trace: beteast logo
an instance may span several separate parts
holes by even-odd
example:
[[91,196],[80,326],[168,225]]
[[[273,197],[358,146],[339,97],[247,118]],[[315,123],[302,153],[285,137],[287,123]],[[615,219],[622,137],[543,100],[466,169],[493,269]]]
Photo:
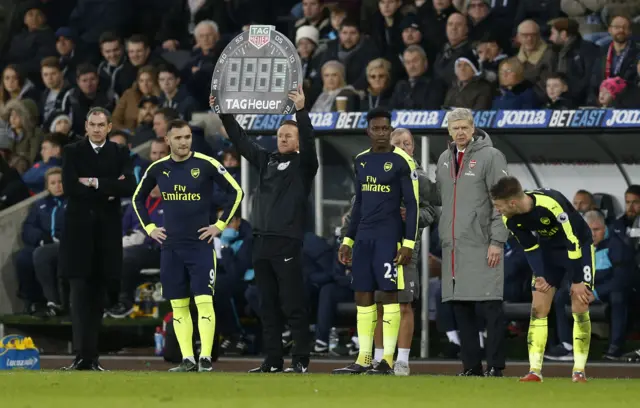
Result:
[[547,111],[529,110],[527,111],[503,111],[501,119],[497,122],[496,126],[499,128],[507,126],[542,126],[547,124]]
[[627,125],[640,125],[640,110],[612,110],[612,115],[605,123],[606,126]]

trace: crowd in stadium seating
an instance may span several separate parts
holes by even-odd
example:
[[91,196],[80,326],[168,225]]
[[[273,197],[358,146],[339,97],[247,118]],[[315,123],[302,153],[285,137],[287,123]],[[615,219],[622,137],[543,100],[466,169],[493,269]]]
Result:
[[[170,119],[188,119],[208,109],[209,84],[216,60],[227,43],[250,23],[268,23],[289,34],[302,60],[308,108],[315,112],[337,111],[337,97],[347,97],[346,111],[367,111],[380,105],[395,109],[433,109],[464,107],[476,110],[597,107],[640,108],[640,47],[634,42],[640,20],[640,2],[633,0],[373,0],[324,2],[319,0],[265,2],[258,0],[30,0],[13,2],[5,12],[7,26],[0,29],[0,68],[0,210],[45,190],[51,194],[33,205],[23,229],[24,248],[16,255],[20,292],[29,312],[51,317],[65,312],[65,285],[56,278],[58,237],[65,206],[59,167],[63,146],[84,136],[84,117],[91,107],[102,106],[113,112],[114,130],[109,140],[135,148],[151,141],[149,158],[153,161],[169,152],[163,140]],[[245,299],[253,311],[258,311],[250,262],[251,226],[239,217],[221,234],[221,245],[216,303],[226,350],[246,350],[237,320],[234,299]],[[305,268],[316,324],[316,352],[327,352],[335,304],[353,298],[344,269],[335,262],[335,246],[310,233],[305,239]],[[140,230],[137,218],[125,199],[123,224],[124,268],[120,292],[112,294],[107,314],[122,318],[131,312],[140,269],[159,266],[159,247]],[[194,126],[194,150],[222,158],[223,163],[239,181],[239,157],[224,138],[224,129],[213,132]],[[526,299],[527,267],[516,244],[506,250],[506,300]],[[640,226],[640,190],[627,191],[627,212],[621,219],[608,222],[608,238],[614,233],[633,245],[638,257],[638,238],[629,238],[627,231]],[[147,201],[147,210],[158,226],[162,216],[162,201],[156,192]],[[132,152],[138,182],[150,162]],[[455,345],[455,322],[440,326]],[[290,13],[287,27],[274,17]],[[433,260],[437,259],[437,237],[431,245]]]

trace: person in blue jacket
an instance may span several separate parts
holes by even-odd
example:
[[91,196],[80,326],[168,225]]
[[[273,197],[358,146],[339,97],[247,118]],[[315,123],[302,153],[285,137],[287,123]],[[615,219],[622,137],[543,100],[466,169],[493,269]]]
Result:
[[499,91],[499,95],[495,97],[492,106],[492,110],[514,110],[537,109],[542,105],[534,90],[534,84],[524,79],[524,66],[515,56],[504,60],[500,63],[498,72],[500,86]]
[[[588,211],[584,216],[592,232],[595,249],[595,283],[593,293],[597,301],[609,303],[610,307],[610,323],[611,327],[610,342],[608,350],[604,356],[605,359],[616,360],[622,356],[622,350],[626,334],[628,311],[628,294],[626,288],[631,277],[634,266],[632,250],[624,241],[622,236],[613,232],[611,228],[606,226],[604,215],[598,211]],[[564,288],[557,291],[555,301],[558,336],[561,343],[547,353],[544,357],[551,360],[566,361],[571,361],[574,355],[571,348],[572,340],[572,332],[565,311],[565,305],[570,304],[570,297],[568,288]]]
[[60,133],[47,134],[42,142],[40,153],[43,159],[37,162],[21,176],[23,180],[31,192],[36,194],[41,192],[46,188],[45,181],[45,174],[48,169],[61,166],[62,162],[62,146],[67,136]]
[[252,251],[253,239],[251,226],[247,221],[242,219],[240,213],[236,212],[227,226],[222,232],[219,239],[220,243],[220,250],[216,249],[217,258],[217,271],[215,279],[214,298],[218,331],[224,338],[220,346],[222,353],[231,353],[244,354],[247,350],[247,346],[240,323],[236,307],[236,302],[238,298],[242,299],[248,281],[253,280],[254,274],[252,263]]
[[45,174],[45,181],[50,195],[34,203],[31,207],[23,226],[21,235],[24,246],[16,255],[15,265],[18,283],[18,296],[25,303],[25,312],[31,314],[42,311],[48,302],[54,302],[54,308],[60,305],[57,284],[42,286],[36,275],[33,258],[34,251],[41,247],[58,243],[63,224],[66,207],[62,182],[62,171],[58,166],[48,170]]

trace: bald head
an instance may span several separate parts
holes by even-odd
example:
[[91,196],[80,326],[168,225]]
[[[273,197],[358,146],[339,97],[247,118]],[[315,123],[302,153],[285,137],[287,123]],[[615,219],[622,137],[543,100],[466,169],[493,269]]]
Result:
[[531,20],[525,20],[518,26],[517,33],[517,37],[518,41],[523,49],[528,52],[532,52],[536,50],[539,46],[541,42],[540,39],[540,27],[535,21]]
[[396,128],[391,134],[391,143],[392,145],[401,149],[410,156],[413,157],[414,152],[415,148],[414,139],[412,133],[408,129],[402,128]]

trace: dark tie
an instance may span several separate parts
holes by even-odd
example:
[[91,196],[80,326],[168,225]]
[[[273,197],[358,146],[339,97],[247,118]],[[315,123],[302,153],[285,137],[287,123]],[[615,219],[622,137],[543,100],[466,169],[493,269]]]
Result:
[[457,160],[458,170],[461,167],[464,154],[464,152],[457,151]]
[[99,153],[102,147],[98,146],[99,147],[95,147],[95,149],[94,149],[97,155]]

